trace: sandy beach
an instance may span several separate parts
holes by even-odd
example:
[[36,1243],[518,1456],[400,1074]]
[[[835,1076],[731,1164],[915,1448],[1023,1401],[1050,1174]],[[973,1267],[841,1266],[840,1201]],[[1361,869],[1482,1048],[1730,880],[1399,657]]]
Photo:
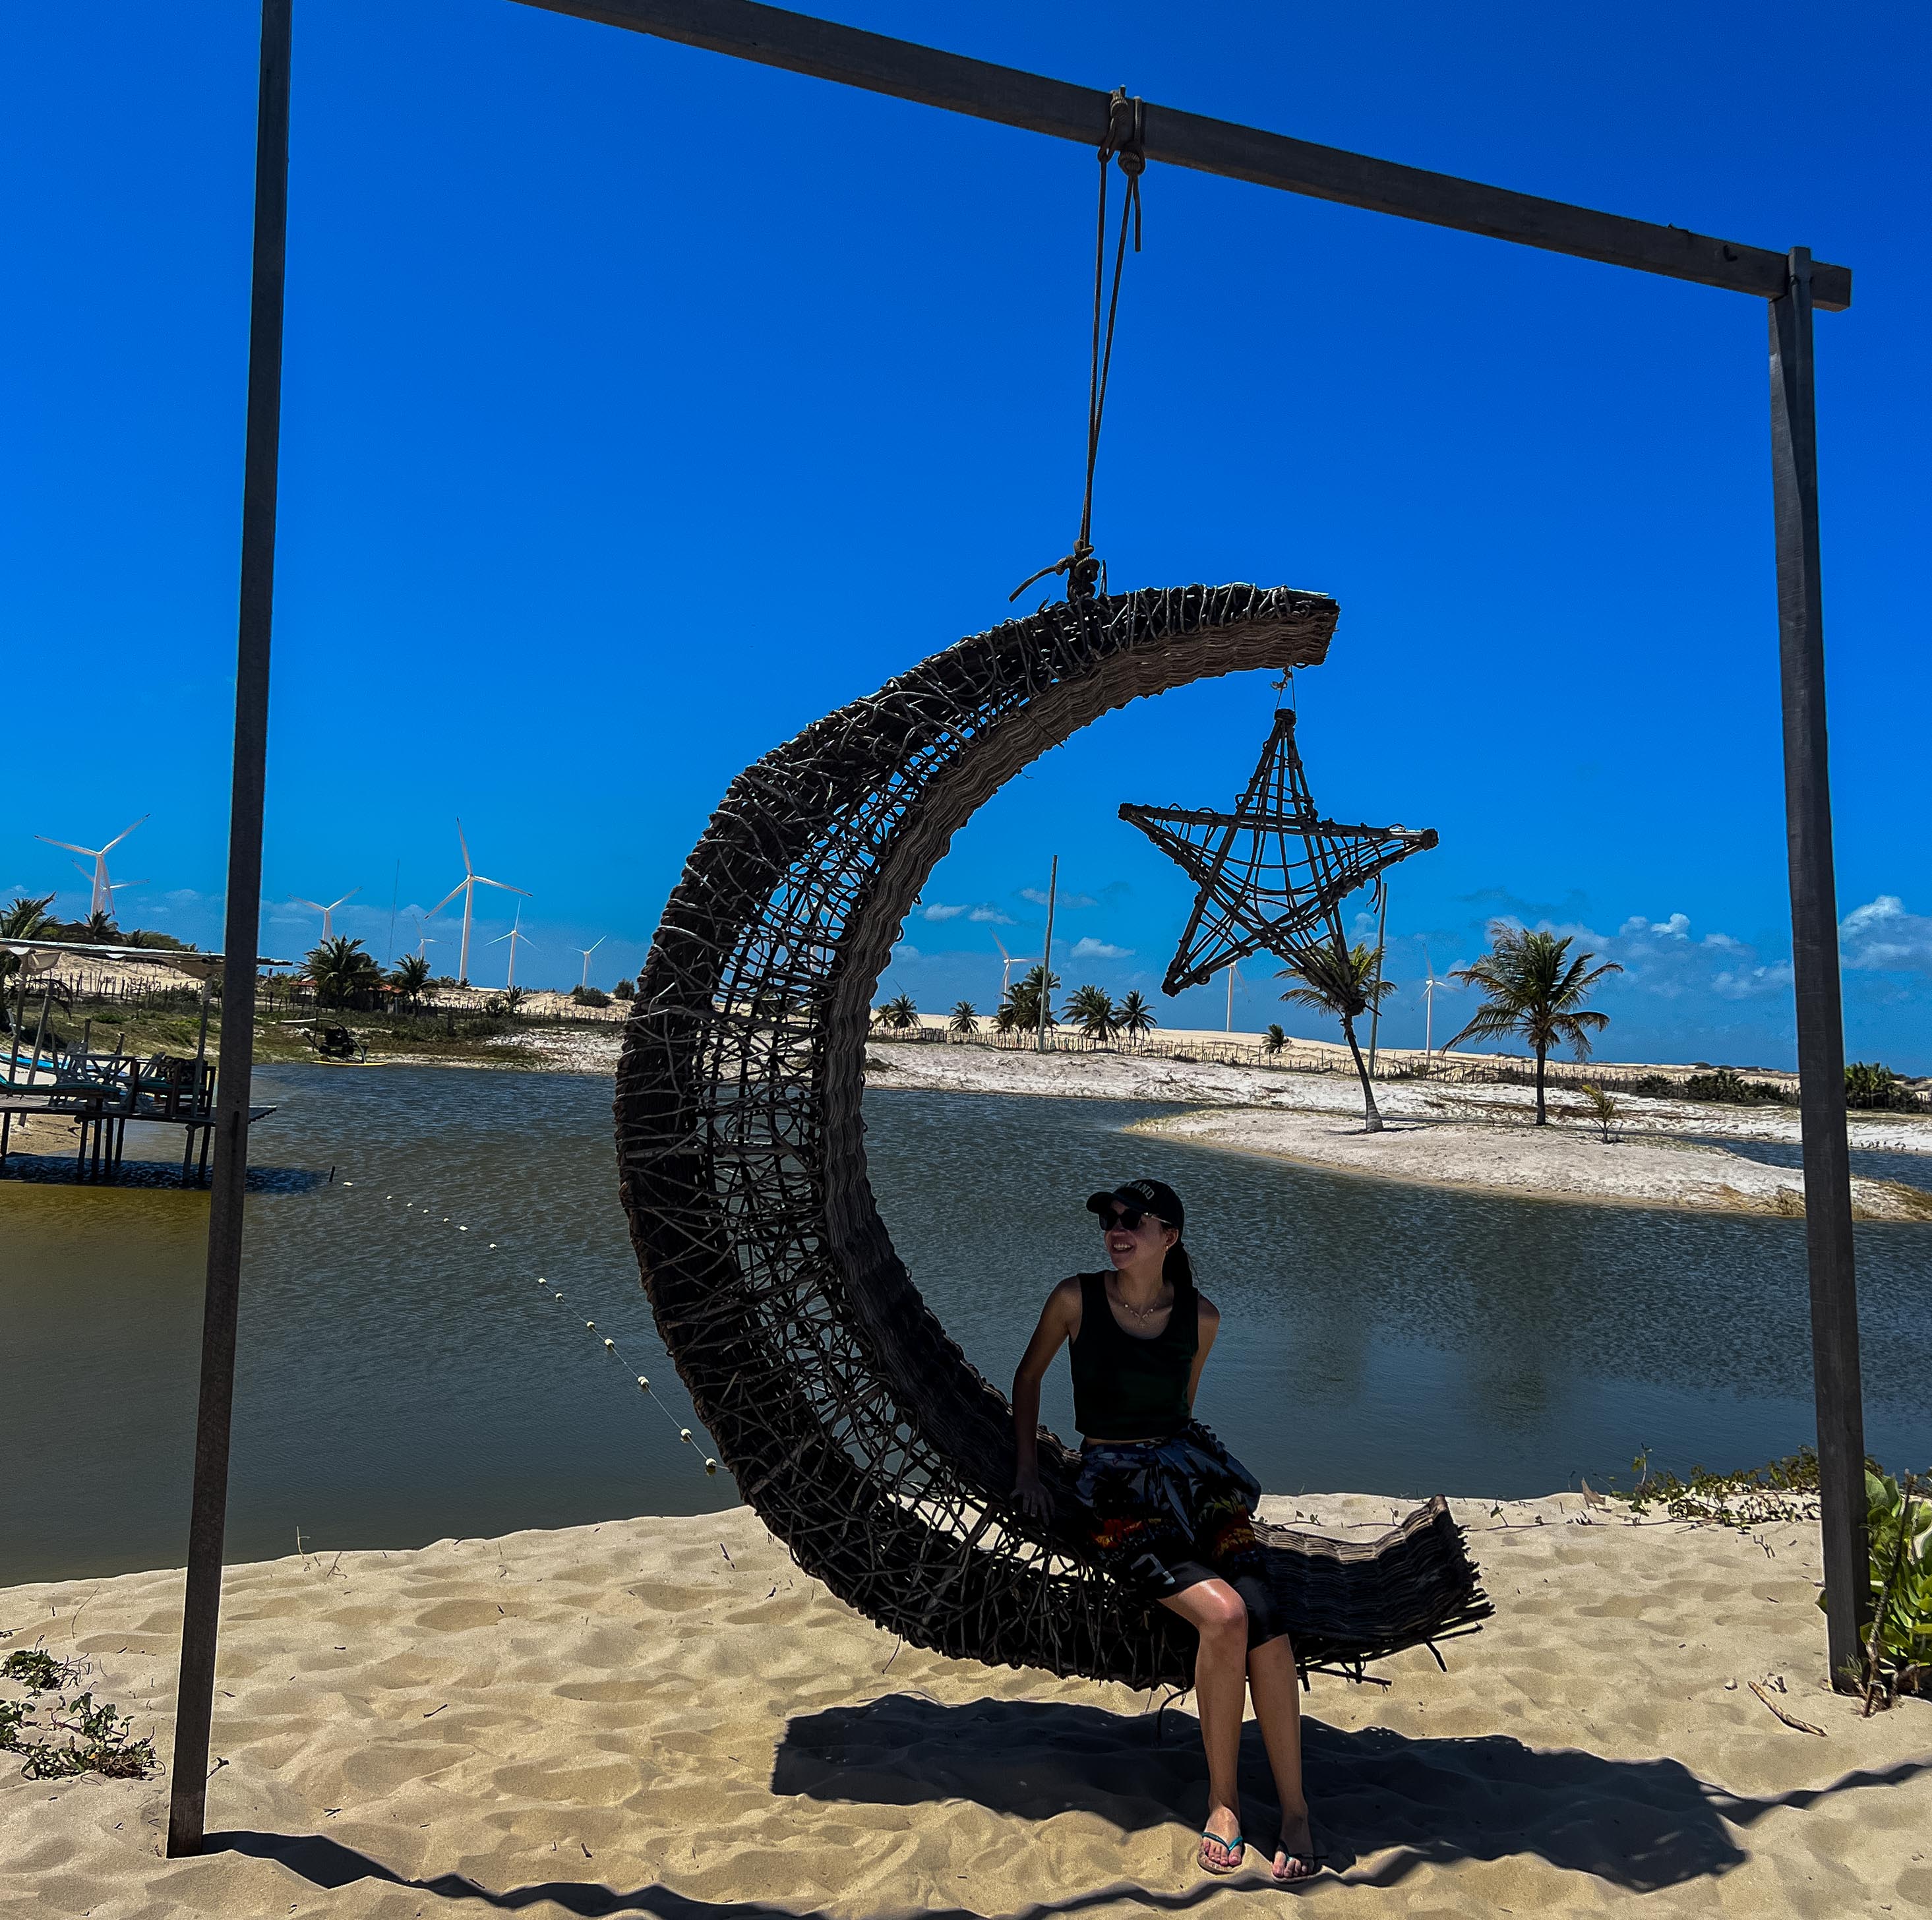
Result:
[[[1378,1136],[1364,1132],[1360,1087],[1352,1073],[1310,1073],[1238,1064],[1181,1060],[1122,1051],[1036,1052],[978,1046],[876,1041],[868,1049],[868,1075],[874,1085],[955,1092],[1180,1102],[1199,1111],[1142,1124],[1144,1129],[1220,1148],[1325,1166],[1364,1176],[1589,1202],[1617,1202],[1802,1218],[1804,1210],[1802,1172],[1766,1164],[1708,1142],[1725,1138],[1798,1144],[1801,1124],[1796,1110],[1772,1106],[1732,1107],[1624,1094],[1610,1142],[1572,1091],[1556,1087],[1550,1092],[1550,1127],[1533,1129],[1533,1090],[1526,1086],[1404,1080],[1378,1082],[1376,1098],[1388,1127]],[[521,1040],[552,1071],[614,1072],[622,1044],[620,1034],[561,1029]],[[1853,1114],[1847,1130],[1853,1148],[1932,1155],[1932,1116]],[[1932,1220],[1932,1202],[1922,1187],[1862,1178],[1854,1182],[1854,1216],[1870,1221]]]
[[[1485,1120],[1395,1120],[1376,1135],[1365,1132],[1360,1114],[1208,1108],[1138,1123],[1129,1130],[1373,1177],[1515,1193],[1519,1196],[1802,1217],[1805,1210],[1802,1170],[1772,1166],[1706,1144],[1665,1138],[1604,1139],[1595,1127],[1508,1126]],[[1932,1192],[1896,1182],[1853,1179],[1853,1218],[1880,1221],[1932,1221]]]
[[[1215,1908],[1280,1899],[1255,1855],[1235,1881],[1211,1882],[1192,1863],[1203,1774],[1191,1712],[1118,1688],[946,1660],[898,1646],[802,1574],[747,1508],[716,1515],[440,1543],[413,1552],[316,1552],[231,1569],[227,1581],[206,1858],[162,1858],[166,1780],[24,1781],[0,1764],[0,1912],[44,1916],[416,1916],[495,1909],[538,1914],[1017,1914]],[[1910,1701],[1870,1720],[1823,1688],[1816,1526],[1791,1522],[1754,1533],[1646,1521],[1571,1494],[1528,1503],[1458,1503],[1498,1615],[1480,1634],[1445,1645],[1446,1675],[1420,1649],[1384,1666],[1387,1689],[1317,1676],[1306,1704],[1309,1790],[1334,1871],[1298,1897],[1359,1914],[1786,1914],[1907,1913],[1932,1906],[1932,1705]],[[181,1576],[163,1571],[0,1592],[4,1644],[86,1658],[94,1684],[167,1754]],[[1379,1530],[1401,1502],[1342,1496],[1267,1504],[1275,1519]],[[1250,1827],[1268,1831],[1268,1779],[1251,1728],[1244,1772]],[[1822,1737],[1783,1725],[1751,1690],[1754,1680]]]

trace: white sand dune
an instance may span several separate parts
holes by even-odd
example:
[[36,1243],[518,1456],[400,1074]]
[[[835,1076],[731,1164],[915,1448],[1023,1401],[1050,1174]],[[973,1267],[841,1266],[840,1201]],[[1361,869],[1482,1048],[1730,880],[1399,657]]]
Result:
[[[24,1782],[0,1764],[0,1913],[109,1917],[650,1913],[673,1920],[820,1910],[850,1916],[1222,1910],[1280,1898],[1256,1863],[1232,1882],[1209,1882],[1192,1864],[1203,1777],[1192,1715],[1121,1689],[946,1660],[896,1645],[801,1574],[746,1509],[437,1544],[414,1552],[327,1552],[234,1569],[229,1576],[208,1805],[218,1850],[194,1861],[162,1858],[166,1780]],[[1318,1677],[1306,1706],[1310,1786],[1318,1831],[1338,1871],[1298,1896],[1354,1915],[1913,1913],[1932,1910],[1932,1707],[1912,1702],[1869,1720],[1823,1688],[1815,1527],[1791,1522],[1756,1535],[1628,1520],[1566,1496],[1529,1504],[1461,1504],[1498,1617],[1469,1639],[1386,1663],[1387,1690]],[[168,1749],[180,1576],[161,1572],[0,1592],[1,1643],[86,1657],[96,1684]],[[1380,1528],[1399,1502],[1342,1496],[1269,1506],[1274,1517]],[[1250,1831],[1270,1833],[1267,1777],[1251,1730],[1244,1765]],[[1826,1730],[1820,1738],[1781,1726],[1748,1688],[1781,1675],[1787,1711]]]

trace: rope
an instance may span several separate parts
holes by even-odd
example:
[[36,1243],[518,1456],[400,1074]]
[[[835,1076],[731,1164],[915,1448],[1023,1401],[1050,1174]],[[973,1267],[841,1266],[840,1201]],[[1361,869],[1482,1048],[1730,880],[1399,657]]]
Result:
[[[1082,514],[1078,537],[1072,551],[1058,562],[1040,569],[1013,590],[1010,602],[1051,574],[1066,576],[1069,602],[1090,602],[1105,584],[1105,565],[1095,556],[1090,541],[1093,494],[1130,220],[1136,254],[1142,248],[1141,176],[1144,171],[1144,103],[1120,88],[1109,98],[1108,127],[1097,154],[1100,171],[1094,265],[1088,434]],[[1114,253],[1111,291],[1107,290],[1106,265],[1110,162],[1118,164],[1126,182]]]
[[[605,1352],[626,1367],[634,1378],[638,1387],[676,1432],[680,1443],[692,1448],[707,1475],[716,1475],[719,1462],[701,1452],[692,1429],[682,1424],[675,1412],[656,1396],[647,1377],[625,1361],[614,1339],[604,1335],[593,1321],[585,1321],[584,1328],[599,1340]],[[427,1222],[454,1226],[458,1233],[468,1234],[470,1226],[439,1214],[435,1208],[404,1199],[401,1203],[404,1214]],[[548,1297],[562,1304],[565,1297],[544,1276],[538,1275],[534,1282]],[[484,1239],[483,1251],[500,1251],[499,1243]],[[383,1197],[385,1204],[397,1204],[397,1196],[386,1193]],[[353,1190],[356,1183],[346,1180],[340,1184],[344,1190]],[[488,1228],[478,1229],[487,1236]]]

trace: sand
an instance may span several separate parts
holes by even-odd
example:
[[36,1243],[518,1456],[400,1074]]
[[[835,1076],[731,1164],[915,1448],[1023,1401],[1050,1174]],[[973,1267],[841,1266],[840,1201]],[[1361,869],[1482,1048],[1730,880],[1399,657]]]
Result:
[[[1192,1864],[1204,1780],[1192,1714],[1119,1688],[946,1660],[898,1646],[800,1573],[747,1509],[454,1542],[408,1552],[322,1552],[232,1569],[228,1578],[208,1814],[219,1850],[193,1861],[162,1858],[166,1780],[25,1783],[0,1761],[0,1912],[59,1916],[650,1913],[682,1919],[822,1910],[836,1916],[1219,1911],[1280,1900],[1255,1856],[1235,1881],[1210,1882]],[[1794,1521],[1746,1534],[1628,1518],[1571,1495],[1537,1502],[1459,1504],[1498,1615],[1480,1634],[1445,1645],[1446,1676],[1420,1650],[1384,1664],[1386,1690],[1318,1676],[1306,1702],[1309,1787],[1318,1832],[1337,1871],[1294,1896],[1355,1915],[1838,1915],[1932,1909],[1932,1706],[1912,1701],[1869,1720],[1823,1688],[1816,1526]],[[158,1572],[0,1592],[7,1648],[34,1642],[92,1662],[94,1684],[167,1749],[180,1576]],[[1272,1517],[1380,1528],[1399,1502],[1340,1496],[1268,1504]],[[1252,1726],[1244,1760],[1248,1825],[1265,1834],[1271,1807]],[[1781,1677],[1780,1703],[1825,1736],[1786,1729],[1748,1688]]]
[[[1140,1122],[1128,1130],[1378,1178],[1544,1198],[1802,1217],[1805,1210],[1802,1171],[1766,1165],[1709,1144],[1669,1139],[1604,1138],[1600,1129],[1501,1124],[1486,1120],[1394,1121],[1371,1135],[1357,1114],[1209,1108]],[[1852,1182],[1855,1220],[1932,1222],[1932,1192],[1894,1182],[1856,1178]]]

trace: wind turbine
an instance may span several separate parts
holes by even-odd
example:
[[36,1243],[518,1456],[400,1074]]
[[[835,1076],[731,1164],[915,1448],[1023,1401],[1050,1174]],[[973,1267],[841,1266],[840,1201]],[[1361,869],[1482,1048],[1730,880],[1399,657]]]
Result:
[[[145,879],[140,880],[110,882],[110,895],[127,887],[136,887],[148,884],[148,881]],[[78,862],[70,862],[79,871],[86,874],[87,869],[80,867]],[[114,909],[110,906],[110,913],[111,919],[114,917]]]
[[996,933],[992,938],[1002,958],[1003,970],[1001,995],[1003,1001],[1009,992],[1011,970],[1014,966],[1033,964],[1030,958],[1010,956]]
[[527,936],[521,936],[520,926],[520,907],[519,907],[512,928],[506,935],[496,937],[488,944],[499,944],[506,940],[511,944],[506,989],[514,989],[515,984],[514,974],[518,942],[532,944]]
[[424,950],[428,944],[441,944],[434,938],[423,933],[424,920],[412,912],[410,916],[416,924],[418,936],[417,953],[418,958],[424,957]]
[[112,918],[112,889],[106,862],[106,854],[130,835],[149,815],[143,815],[100,849],[92,849],[39,836],[35,838],[70,852],[80,854],[93,860],[94,865],[90,876],[92,890],[90,913],[105,914]]
[[325,944],[332,938],[332,913],[361,890],[359,886],[334,902],[326,904],[293,896],[294,903],[308,907],[322,914],[322,940]]
[[580,952],[584,958],[583,976],[580,985],[588,987],[588,970],[590,958],[598,946],[602,945],[607,937],[602,937],[589,948],[580,950],[572,950]]
[[[458,976],[461,984],[468,985],[468,964],[473,906],[473,888],[478,884],[530,897],[529,892],[480,875],[474,871],[459,818],[457,821],[457,829],[465,868],[465,878],[428,913],[430,918],[461,892],[465,897]],[[514,944],[512,958],[514,971]]]
[[1425,997],[1425,1059],[1432,1054],[1432,998],[1434,992],[1438,989],[1455,991],[1454,982],[1450,980],[1434,975],[1425,941],[1423,944],[1425,963],[1425,979],[1422,985]]

